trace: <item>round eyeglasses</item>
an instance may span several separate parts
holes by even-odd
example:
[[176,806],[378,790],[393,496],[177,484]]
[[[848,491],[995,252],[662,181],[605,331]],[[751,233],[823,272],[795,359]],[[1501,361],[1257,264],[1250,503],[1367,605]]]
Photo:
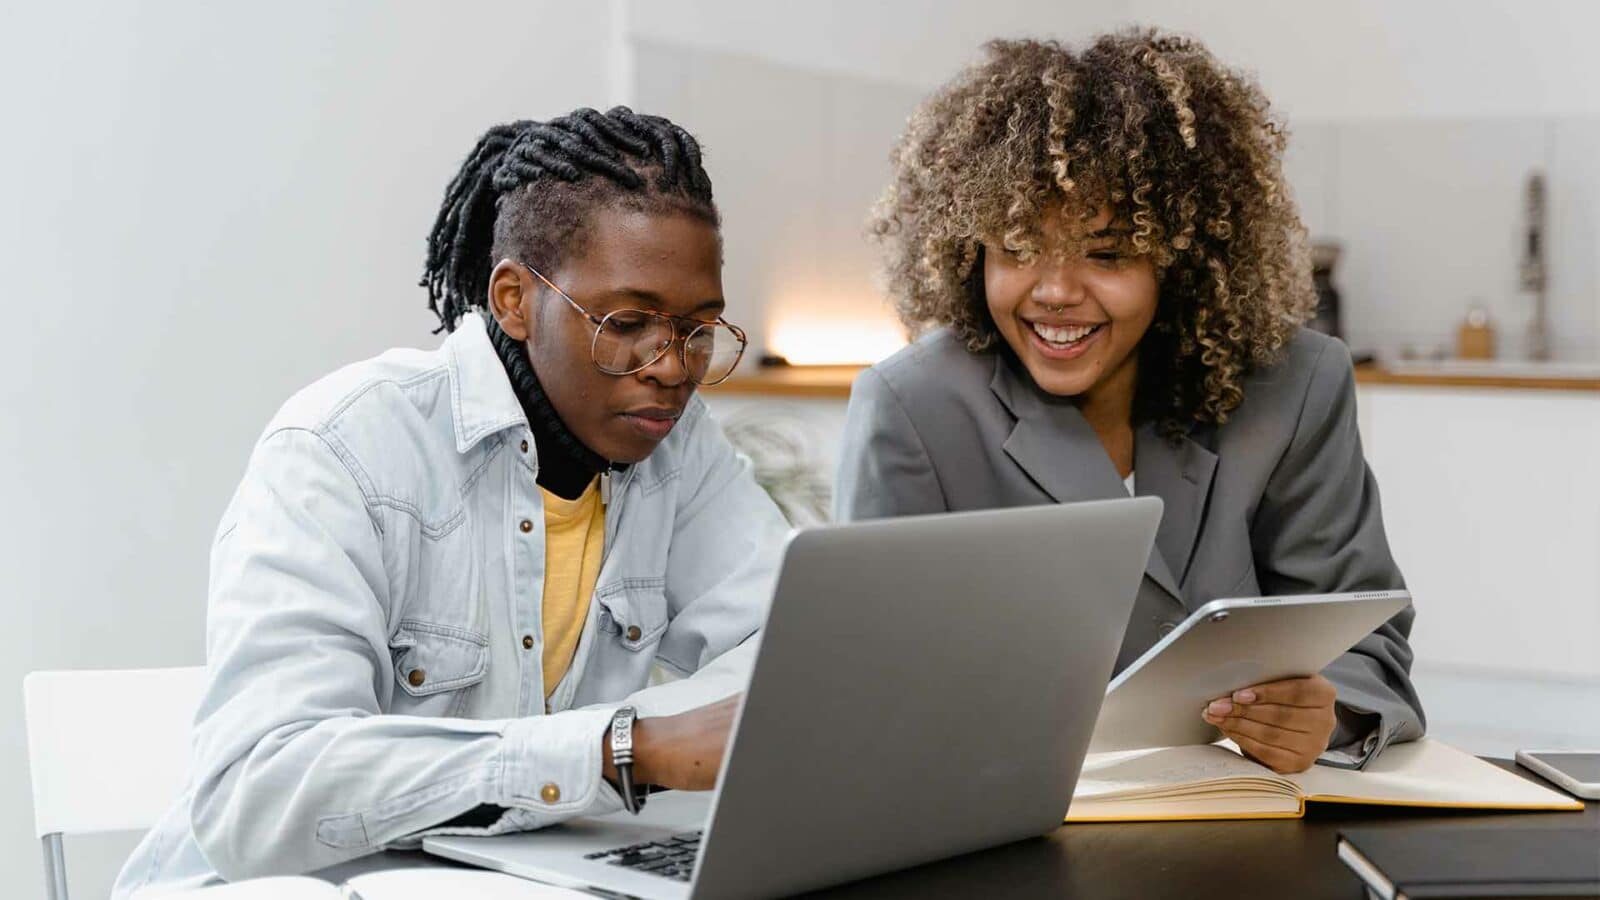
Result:
[[719,318],[711,321],[667,315],[649,310],[621,309],[599,316],[594,315],[530,265],[518,262],[596,327],[591,346],[591,358],[600,371],[613,375],[626,375],[638,372],[660,360],[679,338],[680,329],[685,327],[679,357],[688,378],[698,386],[717,385],[732,375],[748,343],[745,331]]

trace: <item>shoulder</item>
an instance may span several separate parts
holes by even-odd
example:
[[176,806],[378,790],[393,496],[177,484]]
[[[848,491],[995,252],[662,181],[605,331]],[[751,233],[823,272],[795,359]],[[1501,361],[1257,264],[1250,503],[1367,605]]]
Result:
[[[451,371],[444,352],[401,348],[342,367],[293,394],[274,415],[258,441],[254,457],[258,462],[287,453],[290,457],[281,473],[289,482],[315,478],[318,470],[327,466],[346,469],[369,499],[382,495],[413,497],[423,486],[444,483],[461,459],[456,447]],[[307,467],[297,476],[294,459]]]
[[1246,377],[1242,386],[1243,400],[1238,412],[1241,416],[1262,414],[1281,416],[1300,410],[1313,411],[1337,401],[1340,395],[1353,391],[1353,364],[1348,350],[1341,340],[1302,327],[1288,342],[1278,360]]
[[852,391],[852,398],[859,391],[870,397],[886,392],[902,406],[909,408],[942,408],[969,398],[986,394],[994,373],[995,357],[992,351],[972,352],[950,329],[942,328],[931,332],[863,372]]
[[372,419],[381,421],[401,407],[419,410],[442,398],[445,414],[449,411],[449,369],[442,352],[400,348],[390,350],[378,356],[347,365],[317,380],[293,394],[276,413],[268,427],[268,432],[286,427],[322,433],[349,419]]
[[1349,351],[1340,340],[1303,328],[1288,343],[1277,361],[1247,376],[1242,386],[1242,402],[1218,432],[1223,445],[1234,452],[1277,459],[1285,452],[1342,436],[1353,436],[1356,426],[1354,369]]

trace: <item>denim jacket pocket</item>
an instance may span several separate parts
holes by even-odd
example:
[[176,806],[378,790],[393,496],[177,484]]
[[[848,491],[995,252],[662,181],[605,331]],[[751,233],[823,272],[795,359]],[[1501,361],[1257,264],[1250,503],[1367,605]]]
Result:
[[630,578],[606,587],[597,593],[595,598],[600,608],[598,627],[600,633],[614,640],[629,651],[638,652],[658,642],[668,623],[667,606],[664,590],[666,581],[662,578]]
[[[486,673],[489,653],[487,637],[465,629],[404,619],[389,643],[397,683],[405,693],[420,700],[443,693],[462,689],[482,682]],[[449,715],[458,704],[459,697],[450,709],[437,714]]]

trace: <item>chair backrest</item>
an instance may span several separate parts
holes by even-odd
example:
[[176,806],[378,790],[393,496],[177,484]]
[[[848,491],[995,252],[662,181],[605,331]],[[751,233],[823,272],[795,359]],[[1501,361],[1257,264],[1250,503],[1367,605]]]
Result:
[[190,729],[204,686],[204,667],[166,669],[32,672],[24,678],[25,711],[36,835],[71,834],[146,829],[154,825],[183,789],[188,762]]

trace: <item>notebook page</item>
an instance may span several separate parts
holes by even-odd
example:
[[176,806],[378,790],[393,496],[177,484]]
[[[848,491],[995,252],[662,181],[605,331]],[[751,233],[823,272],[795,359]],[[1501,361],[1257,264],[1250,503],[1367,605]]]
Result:
[[1362,772],[1320,766],[1291,777],[1308,799],[1362,803],[1483,808],[1581,809],[1582,803],[1497,767],[1439,741],[1425,738],[1415,742],[1391,745]]
[[1101,800],[1151,796],[1173,797],[1188,793],[1202,793],[1220,786],[1236,790],[1298,797],[1298,790],[1293,783],[1232,751],[1216,745],[1199,745],[1091,754],[1087,755],[1073,798]]

